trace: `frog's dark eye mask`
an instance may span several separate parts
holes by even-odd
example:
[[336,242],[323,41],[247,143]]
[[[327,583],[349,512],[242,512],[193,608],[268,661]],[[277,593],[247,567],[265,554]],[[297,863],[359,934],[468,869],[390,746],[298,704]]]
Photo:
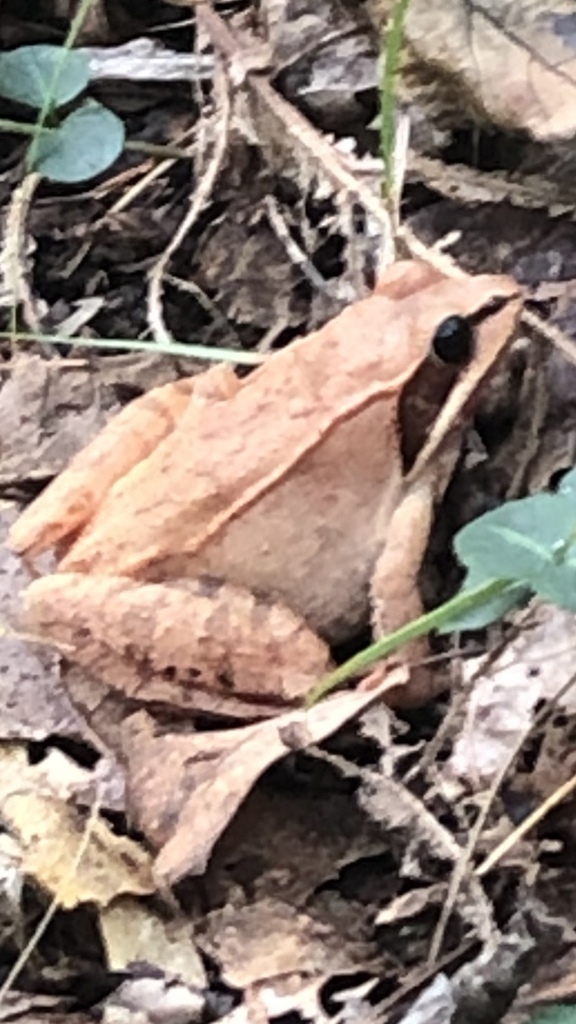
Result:
[[515,296],[499,296],[492,299],[473,314],[467,316],[457,315],[450,316],[443,320],[436,330],[432,343],[432,350],[437,359],[443,363],[461,367],[467,365],[474,356],[476,328],[488,319],[501,311]]

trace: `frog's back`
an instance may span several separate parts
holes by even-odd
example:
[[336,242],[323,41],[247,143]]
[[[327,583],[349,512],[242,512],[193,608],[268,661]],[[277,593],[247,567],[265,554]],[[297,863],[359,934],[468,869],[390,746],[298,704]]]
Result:
[[401,495],[402,479],[397,436],[384,428],[382,408],[374,404],[343,425],[331,438],[305,458],[292,473],[218,533],[198,553],[184,558],[176,556],[153,567],[154,578],[211,574],[283,602],[328,640],[341,641],[367,621],[369,586],[375,562],[382,549],[389,520]]
[[[232,398],[204,404],[191,402],[176,431],[112,487],[92,519],[62,562],[62,570],[145,577],[159,574],[158,566],[177,561],[183,553],[204,555],[215,536],[222,545],[225,531],[239,532],[239,520],[252,521],[257,506],[277,505],[272,493],[285,495],[277,499],[278,508],[290,492],[287,481],[301,477],[308,482],[297,487],[302,496],[301,512],[286,515],[309,519],[310,491],[317,469],[304,468],[317,451],[323,467],[333,459],[332,471],[335,480],[348,472],[345,460],[355,460],[354,477],[363,475],[367,448],[384,443],[385,424],[394,423],[399,385],[413,367],[402,353],[405,338],[394,317],[392,357],[385,342],[387,317],[392,315],[390,301],[375,296],[351,307],[319,332],[293,344],[252,375]],[[352,453],[363,428],[358,428],[353,442],[346,441],[352,423],[373,405],[379,406],[377,436],[361,438],[362,457]]]

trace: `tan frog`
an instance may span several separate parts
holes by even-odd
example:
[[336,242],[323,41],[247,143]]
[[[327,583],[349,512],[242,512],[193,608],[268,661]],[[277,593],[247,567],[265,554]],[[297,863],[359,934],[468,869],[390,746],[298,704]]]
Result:
[[[421,611],[416,579],[430,531],[434,507],[443,493],[458,455],[463,427],[479,388],[510,340],[522,306],[517,283],[501,275],[449,279],[427,264],[409,261],[390,267],[371,296],[357,301],[315,333],[300,338],[242,381],[225,365],[148,393],[122,411],[21,516],[9,536],[12,548],[31,557],[54,545],[60,558],[57,574],[34,582],[27,593],[30,625],[49,639],[72,646],[78,659],[113,684],[154,700],[155,679],[185,692],[184,706],[246,709],[246,714],[271,713],[281,701],[295,702],[329,663],[326,644],[346,640],[371,617],[376,635],[397,627]],[[294,645],[294,665],[285,664],[279,680],[274,649],[280,638]],[[196,602],[217,602],[210,629],[205,628],[208,604],[200,614],[202,642],[196,638]],[[119,681],[111,663],[117,658],[135,662],[131,682]],[[410,702],[426,699],[421,675],[405,691]],[[198,665],[211,643],[218,645],[214,671]],[[255,671],[247,652],[264,652]],[[301,672],[300,653],[310,669]]]

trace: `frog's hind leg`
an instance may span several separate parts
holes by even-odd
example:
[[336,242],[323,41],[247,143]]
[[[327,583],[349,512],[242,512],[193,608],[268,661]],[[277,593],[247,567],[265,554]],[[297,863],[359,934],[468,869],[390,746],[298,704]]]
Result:
[[113,417],[96,438],[75,456],[69,465],[24,512],[9,532],[9,546],[17,552],[33,557],[56,545],[62,555],[93,515],[111,486],[151,453],[174,429],[192,401],[206,402],[225,399],[242,386],[230,366],[219,365],[195,377],[168,383],[138,398]]
[[88,576],[72,573],[47,576],[32,583],[25,596],[26,628],[74,658],[90,675],[135,702],[157,704],[189,711],[249,718],[267,717],[300,703],[311,687],[332,667],[328,648],[289,607],[252,595],[248,590],[211,579],[175,580],[168,584],[145,583],[116,576]]

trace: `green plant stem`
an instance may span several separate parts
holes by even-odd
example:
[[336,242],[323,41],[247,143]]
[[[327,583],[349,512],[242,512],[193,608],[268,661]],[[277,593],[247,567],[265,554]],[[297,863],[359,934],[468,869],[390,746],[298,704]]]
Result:
[[387,199],[394,193],[394,163],[396,124],[396,86],[404,32],[404,23],[409,0],[397,0],[392,11],[384,34],[382,72],[380,87],[380,152],[384,166],[384,175],[382,185],[383,198]]
[[36,136],[32,140],[27,155],[27,165],[33,168],[36,155],[38,141],[37,136],[44,126],[52,107],[55,87],[59,77],[63,63],[66,59],[66,53],[72,49],[88,13],[95,0],[81,0],[70,24],[66,39],[62,48],[62,56],[55,64],[52,76],[50,81],[36,122],[38,131]]
[[106,350],[120,350],[144,352],[191,358],[216,362],[225,362],[248,366],[259,366],[268,358],[259,353],[233,349],[219,348],[210,348],[206,346],[176,342],[165,344],[161,342],[131,340],[133,339],[105,339],[68,336],[55,334],[43,335],[37,333],[0,331],[0,339],[7,339],[13,342],[22,342],[48,344],[63,344],[75,347],[92,348]]
[[0,119],[0,131],[11,133],[33,136],[37,136],[41,134],[49,134],[54,130],[49,128],[39,127],[38,124],[31,124],[24,122],[20,122],[4,119]]
[[408,642],[417,639],[442,626],[451,619],[464,615],[490,600],[510,586],[510,580],[495,579],[484,583],[451,599],[432,611],[425,614],[379,640],[345,662],[311,689],[306,698],[305,706],[310,707],[328,695],[333,689],[353,676],[361,673],[377,661],[390,655]]

